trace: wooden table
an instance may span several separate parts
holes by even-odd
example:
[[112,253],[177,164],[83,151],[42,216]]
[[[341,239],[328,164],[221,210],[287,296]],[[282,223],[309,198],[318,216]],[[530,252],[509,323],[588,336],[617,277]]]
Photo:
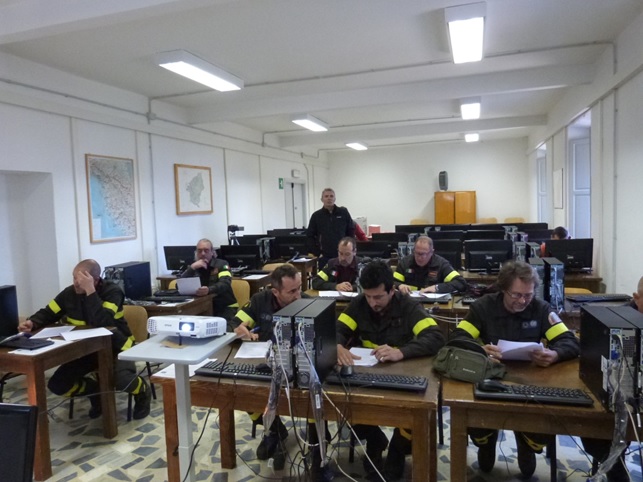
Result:
[[111,336],[103,336],[78,340],[62,346],[33,355],[20,355],[8,353],[13,349],[0,349],[0,371],[25,374],[27,379],[28,403],[38,407],[38,416],[34,470],[35,480],[41,481],[52,477],[50,438],[49,440],[49,422],[47,412],[47,390],[45,380],[45,371],[71,361],[93,353],[98,354],[99,376],[99,390],[101,394],[103,430],[104,437],[111,439],[118,434],[116,419],[115,398],[113,376],[113,359],[111,341]]
[[[270,282],[270,277],[268,273],[267,275],[259,279],[245,279],[244,276],[233,276],[233,279],[237,279],[247,281],[250,286],[250,296],[251,296],[268,286]],[[155,278],[159,281],[160,289],[163,290],[168,290],[170,282],[177,279],[177,276],[173,275],[162,275]]]
[[[342,413],[347,414],[350,424],[368,424],[411,428],[416,435],[413,439],[413,481],[437,480],[436,414],[439,386],[438,380],[432,372],[429,358],[418,358],[394,364],[384,364],[371,369],[389,373],[421,375],[429,378],[429,388],[422,394],[389,390],[365,389],[354,389],[348,397],[339,386],[323,386],[326,392]],[[243,380],[218,379],[194,376],[190,383],[192,406],[214,407],[218,409],[221,441],[221,464],[223,468],[230,469],[236,467],[234,410],[253,412],[262,412],[265,408],[269,390],[269,383]],[[178,456],[175,449],[178,445],[178,423],[176,413],[177,397],[173,379],[152,377],[152,381],[162,385],[165,423],[166,444],[169,482],[176,482],[180,480]],[[311,414],[309,392],[305,390],[291,389],[293,416],[308,418]],[[324,406],[325,418],[335,420],[340,417],[326,400]],[[282,391],[278,412],[283,415],[289,414],[286,396]],[[212,357],[224,360],[229,350],[225,349]]]
[[[611,439],[613,434],[614,414],[606,411],[593,395],[594,406],[589,408],[585,407],[554,405],[547,405],[545,409],[542,404],[500,401],[478,400],[473,398],[473,384],[442,378],[442,403],[451,409],[451,470],[450,481],[455,482],[465,481],[467,472],[466,456],[468,427],[514,430],[547,434],[560,434]],[[580,388],[590,393],[578,375],[579,361],[575,359],[546,368],[538,367],[528,362],[507,362],[508,372],[505,382],[557,387]]]
[[182,303],[161,304],[149,305],[142,305],[146,310],[149,317],[153,316],[176,315],[189,315],[212,316],[213,312],[212,300],[215,295],[209,295],[196,297],[190,301]]
[[305,290],[311,288],[312,280],[317,273],[317,257],[309,258],[289,262],[294,265],[301,273],[302,279],[302,289]]
[[[602,282],[602,277],[586,273],[565,273],[564,278],[564,284],[566,287],[583,288],[588,289],[594,293],[599,293],[604,292],[601,282]],[[461,270],[460,274],[470,283],[492,284],[496,282],[498,277],[497,273],[475,272],[470,272],[466,270]]]

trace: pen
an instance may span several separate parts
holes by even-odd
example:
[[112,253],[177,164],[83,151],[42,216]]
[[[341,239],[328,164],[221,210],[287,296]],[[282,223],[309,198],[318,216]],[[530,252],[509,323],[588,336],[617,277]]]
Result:
[[260,327],[258,326],[256,327],[255,327],[251,330],[249,331],[252,333],[256,333],[260,331]]

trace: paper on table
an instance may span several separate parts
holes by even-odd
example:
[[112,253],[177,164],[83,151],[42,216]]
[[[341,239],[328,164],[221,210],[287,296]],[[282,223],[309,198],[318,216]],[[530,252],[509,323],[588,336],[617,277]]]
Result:
[[361,357],[361,359],[357,360],[353,360],[356,366],[372,366],[377,365],[378,361],[374,355],[371,355],[372,349],[368,348],[353,347],[350,350],[351,353]]
[[33,339],[45,338],[44,339],[52,337],[59,336],[64,333],[68,332],[74,329],[74,326],[57,326],[55,327],[46,327],[41,330],[37,333],[32,336]]
[[31,350],[27,349],[20,349],[14,350],[8,353],[21,355],[32,356],[37,355],[42,353],[71,343],[70,341],[60,340],[51,340],[54,344]]
[[243,277],[242,279],[245,280],[256,280],[261,279],[269,275],[265,274],[255,274],[253,275],[248,275]]
[[[167,378],[175,378],[176,371],[175,370],[175,364],[172,364],[153,374],[155,376]],[[207,359],[197,364],[191,365],[190,364],[188,369],[190,377],[194,375],[197,368],[199,368],[204,365],[210,362],[216,361],[216,359]]]
[[422,297],[423,296],[431,300],[446,301],[452,300],[451,299],[451,294],[447,293],[422,293]]
[[503,360],[531,360],[531,352],[539,350],[545,349],[542,343],[530,342],[519,342],[503,340],[499,340],[497,346],[501,351]]
[[107,329],[103,327],[91,329],[78,330],[71,332],[63,333],[62,335],[65,340],[70,341],[95,337],[108,335],[112,335],[112,332]]
[[239,359],[246,358],[265,358],[270,346],[271,341],[264,342],[248,341],[244,341],[234,357]]
[[334,298],[345,297],[354,297],[358,296],[358,293],[354,292],[346,292],[329,290],[325,290],[323,291],[319,291],[318,294],[319,297],[330,297]]
[[310,259],[305,257],[301,257],[293,260],[291,261],[298,262],[305,262],[310,260]]

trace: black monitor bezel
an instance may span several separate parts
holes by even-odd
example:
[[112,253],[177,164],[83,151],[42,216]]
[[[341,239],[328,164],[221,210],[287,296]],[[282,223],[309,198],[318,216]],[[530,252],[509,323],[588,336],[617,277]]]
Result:
[[[194,245],[169,245],[163,247],[165,256],[166,268],[171,271],[181,271],[186,269],[196,258],[196,249]],[[185,263],[178,263],[172,267],[169,266],[171,257],[177,259],[182,260],[188,256],[180,256],[170,253],[171,251],[180,252],[184,254],[190,252],[189,260],[187,258]]]

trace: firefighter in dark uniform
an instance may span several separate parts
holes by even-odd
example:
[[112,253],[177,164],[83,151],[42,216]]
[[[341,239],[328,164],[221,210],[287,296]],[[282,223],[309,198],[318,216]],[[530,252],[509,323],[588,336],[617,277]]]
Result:
[[[499,292],[486,295],[471,305],[468,313],[451,334],[450,339],[475,339],[481,342],[486,353],[494,360],[500,360],[503,356],[496,345],[500,339],[511,341],[530,342],[539,342],[545,338],[547,346],[545,349],[532,352],[532,362],[541,367],[547,367],[553,364],[578,357],[580,352],[579,340],[552,311],[548,303],[533,297],[540,278],[530,265],[519,261],[511,261],[503,264],[498,276],[497,284]],[[525,478],[531,477],[536,467],[535,453],[540,453],[551,437],[550,435],[515,432],[517,446],[519,467]],[[473,442],[478,448],[478,461],[481,471],[490,472],[495,464],[495,447],[498,431],[485,429],[469,429],[469,434]]]
[[338,257],[330,259],[326,266],[313,278],[312,285],[313,289],[320,291],[325,290],[351,292],[357,291],[357,287],[356,282],[358,274],[358,266],[361,261],[356,255],[356,242],[354,238],[349,237],[345,237],[340,240],[337,249]]
[[437,293],[466,292],[468,285],[466,280],[451,266],[447,260],[434,253],[433,242],[428,236],[418,236],[414,246],[414,253],[403,258],[397,266],[394,274],[396,287],[403,293],[407,294],[413,291],[420,291],[428,293]]
[[[363,267],[359,280],[363,293],[353,300],[339,317],[337,323],[338,365],[352,365],[359,357],[349,352],[350,346],[359,346],[373,349],[372,353],[382,363],[392,363],[415,357],[435,355],[445,342],[442,332],[433,318],[432,319],[418,302],[394,289],[393,274],[385,262],[374,261]],[[354,427],[359,439],[366,439],[366,453],[381,472],[382,454],[388,444],[388,454],[383,468],[386,480],[397,479],[403,475],[405,456],[411,453],[411,431],[401,428],[396,428],[390,443],[380,428],[376,426],[358,425]],[[372,466],[365,458],[364,467],[370,477],[375,474]]]
[[[151,394],[149,387],[142,377],[138,376],[134,362],[118,360],[117,354],[133,346],[134,339],[123,316],[123,308],[124,294],[120,287],[113,282],[104,280],[100,277],[101,271],[100,265],[91,258],[80,262],[73,270],[73,285],[66,288],[45,306],[19,325],[19,332],[29,332],[60,321],[77,326],[104,327],[112,332],[111,340],[114,357],[114,376],[116,389],[133,394],[136,402],[132,418],[141,419],[150,413]],[[96,354],[91,354],[69,362],[60,366],[49,379],[48,388],[57,395],[70,397],[79,396],[89,396],[91,407],[89,414],[90,418],[98,418],[101,414],[100,396],[94,394],[98,392],[98,380],[88,375],[98,369],[98,359]]]
[[232,331],[234,327],[232,321],[239,306],[232,290],[232,275],[229,267],[227,261],[219,259],[217,257],[211,241],[207,239],[202,239],[197,243],[196,250],[196,259],[181,276],[182,278],[199,277],[201,282],[201,286],[196,293],[197,296],[204,296],[210,294],[214,294],[213,301],[213,316],[221,317],[227,320],[227,331]]

